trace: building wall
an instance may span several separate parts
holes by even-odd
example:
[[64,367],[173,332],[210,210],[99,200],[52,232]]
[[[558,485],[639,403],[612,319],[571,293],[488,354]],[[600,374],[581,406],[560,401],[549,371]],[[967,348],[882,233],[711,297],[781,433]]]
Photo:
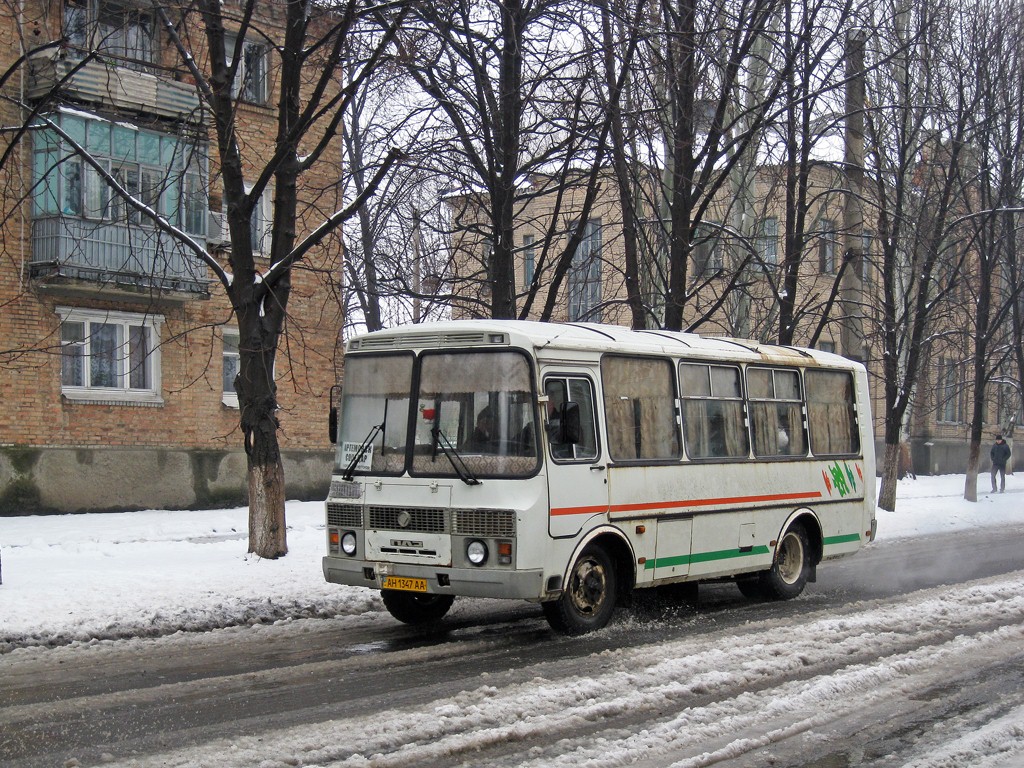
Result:
[[[745,303],[728,298],[717,310],[724,287],[743,251],[724,249],[724,277],[707,277],[698,273],[692,257],[686,284],[695,291],[687,305],[684,326],[702,320],[695,330],[704,335],[744,336],[772,342],[777,336],[776,291],[782,278],[780,267],[770,270],[750,265]],[[913,462],[921,473],[964,472],[967,460],[968,385],[961,377],[958,393],[963,416],[948,422],[939,417],[934,378],[940,351],[936,348],[924,368],[911,424],[910,448]],[[553,211],[554,194],[536,194],[541,182],[536,182],[518,214],[516,284],[522,307],[527,289],[523,255],[523,236],[533,236],[535,256],[539,258],[553,218],[561,222],[549,246],[550,259],[558,256],[568,237],[568,228],[582,204],[583,189],[568,189],[560,212]],[[590,216],[603,222],[601,322],[628,325],[632,322],[626,300],[621,220],[612,180],[606,182]],[[800,265],[801,317],[793,343],[809,347],[837,275],[822,271],[819,262],[821,235],[814,235]],[[814,203],[806,224],[809,233],[815,233],[820,220],[830,220],[835,226],[834,252],[837,266],[846,246],[843,237],[843,184],[838,170],[818,163],[812,173],[809,197]],[[880,383],[872,389],[875,432],[880,445],[884,435],[884,393],[880,384],[881,350],[870,336],[870,322],[864,349],[843,350],[842,327],[836,319],[843,314],[838,297],[816,346],[865,359],[871,380]],[[472,264],[478,277],[486,274],[479,237],[481,212],[461,199],[450,201],[453,210],[461,213],[461,221],[456,221],[457,244],[456,275],[465,276]],[[776,248],[778,264],[784,258],[784,190],[777,175],[768,168],[760,173],[754,188],[754,216],[773,217],[779,221]],[[857,311],[863,312],[874,303],[879,278],[871,265],[880,245],[871,242],[865,268],[852,283],[864,302]],[[732,201],[726,192],[708,208],[706,221],[730,222]],[[549,274],[540,279],[540,292],[526,316],[538,320],[551,286]],[[566,321],[566,282],[562,282],[552,321]],[[473,316],[481,307],[455,303],[454,317]],[[877,234],[878,225],[867,217],[863,228]],[[472,296],[480,294],[464,284],[461,293]],[[987,447],[983,452],[983,467],[987,467]],[[963,359],[963,350],[955,350],[957,359]],[[999,429],[993,421],[990,433]]]
[[[236,326],[223,287],[211,280],[208,297],[118,287],[98,282],[69,285],[29,276],[28,265],[32,260],[31,206],[28,200],[31,155],[26,143],[0,171],[0,204],[4,213],[0,259],[0,483],[0,515],[55,511],[201,507],[244,503],[247,493],[246,465],[237,404],[226,404],[223,389],[223,331]],[[341,255],[339,247],[329,244],[312,252],[293,272],[288,327],[280,342],[275,374],[278,390],[281,447],[285,457],[288,498],[312,498],[326,496],[333,456],[326,433],[329,392],[335,381],[342,313],[339,292]],[[62,395],[60,307],[160,315],[165,319],[160,332],[160,403],[81,402]],[[20,20],[9,10],[0,11],[0,67],[8,68],[19,53],[18,30],[37,40],[51,39],[61,16],[58,3],[28,3]],[[266,106],[240,105],[239,129],[249,172],[271,154],[276,132],[276,104],[272,91]],[[338,165],[327,160],[308,180],[312,190],[333,189],[340,174]],[[14,126],[24,118],[6,99],[0,103],[0,120]],[[211,147],[211,211],[220,212],[214,153]],[[309,228],[316,206],[308,199],[300,217],[299,232]],[[336,200],[321,201],[322,209],[336,210]]]
[[[248,500],[245,453],[239,450],[212,450],[177,448],[115,448],[100,446],[78,448],[10,446],[0,448],[0,516],[14,516],[28,514],[159,509],[198,509],[245,505]],[[288,495],[290,499],[315,500],[326,497],[326,483],[332,469],[332,453],[320,451],[285,451],[282,458],[288,483]]]

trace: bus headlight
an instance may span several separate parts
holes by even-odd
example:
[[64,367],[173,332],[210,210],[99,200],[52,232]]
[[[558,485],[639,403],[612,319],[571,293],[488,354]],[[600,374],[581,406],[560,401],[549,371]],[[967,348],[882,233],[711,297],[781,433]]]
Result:
[[479,540],[472,540],[467,544],[466,555],[470,563],[476,566],[481,566],[487,561],[488,555],[488,549],[485,543]]
[[356,552],[357,546],[356,537],[355,533],[351,531],[347,531],[342,535],[340,543],[341,549],[347,556],[354,556]]

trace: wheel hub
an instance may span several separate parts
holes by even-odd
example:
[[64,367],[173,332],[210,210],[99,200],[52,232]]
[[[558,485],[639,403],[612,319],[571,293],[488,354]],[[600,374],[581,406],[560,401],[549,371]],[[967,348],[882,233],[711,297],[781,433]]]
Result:
[[599,565],[589,562],[580,564],[576,572],[572,590],[573,602],[579,612],[585,614],[592,614],[599,608],[606,595],[606,581],[603,569]]

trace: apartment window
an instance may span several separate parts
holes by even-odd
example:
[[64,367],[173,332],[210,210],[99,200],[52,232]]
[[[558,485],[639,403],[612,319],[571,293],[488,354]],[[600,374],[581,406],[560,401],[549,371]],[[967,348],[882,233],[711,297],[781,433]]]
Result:
[[937,382],[938,422],[957,423],[962,422],[961,395],[959,368],[956,363],[948,358],[940,356],[938,361]]
[[147,65],[155,63],[155,24],[152,15],[135,3],[112,2],[108,0],[67,0],[64,11],[64,33],[71,47],[79,52],[94,50],[123,60],[119,65],[143,70]]
[[[134,225],[150,225],[151,221],[112,189],[104,175],[109,174],[130,195],[176,226],[181,225],[191,234],[205,235],[207,204],[203,147],[178,136],[148,131],[78,114],[57,113],[48,117],[67,133],[72,142],[44,129],[34,132],[33,190],[34,212],[37,216],[58,215]],[[101,169],[85,162],[76,152],[75,145],[87,151]]]
[[569,302],[568,315],[570,321],[585,321],[600,322],[602,229],[600,219],[592,219],[586,223],[582,240],[574,253],[568,277],[568,292]]
[[[253,252],[257,254],[269,255],[271,244],[272,205],[272,193],[269,188],[264,190],[260,198],[254,206],[250,220],[250,234]],[[252,186],[246,185],[246,194],[252,194]]]
[[207,225],[207,214],[209,206],[206,188],[203,175],[198,167],[193,166],[185,174],[183,180],[183,226],[186,231],[194,233],[205,233]]
[[835,222],[828,219],[821,219],[819,231],[819,269],[822,274],[834,274],[837,268],[836,257],[838,242]]
[[[246,40],[242,44],[241,57],[232,88],[232,96],[242,101],[262,105],[267,103],[268,95],[267,78],[268,68],[267,64],[268,50],[267,45]],[[236,40],[229,37],[226,42],[228,60],[226,64],[231,65],[237,44]]]
[[694,243],[694,254],[695,276],[700,277],[705,277],[713,275],[723,269],[723,258],[721,236],[721,222],[708,222],[697,227],[696,236]]
[[758,234],[755,243],[757,257],[761,266],[766,270],[773,268],[778,262],[778,218],[770,217],[760,221]]
[[235,380],[240,368],[239,339],[239,331],[232,329],[225,329],[222,333],[223,348],[222,353],[222,402],[229,407],[238,408],[238,397],[235,388]]
[[61,373],[62,393],[71,400],[160,402],[159,386],[160,374],[159,331],[163,321],[163,316],[98,311],[74,308],[58,308],[61,319]]
[[872,230],[865,229],[862,233],[861,277],[866,282],[869,278],[869,274],[873,258],[872,251],[874,246],[875,234]]
[[534,275],[535,265],[535,235],[523,235],[523,267],[524,281],[523,285],[524,289],[528,289],[532,283]]

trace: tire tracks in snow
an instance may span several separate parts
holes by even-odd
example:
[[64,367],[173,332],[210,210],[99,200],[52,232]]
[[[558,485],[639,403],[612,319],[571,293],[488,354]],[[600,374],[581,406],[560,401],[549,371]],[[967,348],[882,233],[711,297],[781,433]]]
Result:
[[[352,766],[382,768],[437,765],[542,767],[635,765],[660,766],[762,765],[773,748],[785,759],[809,747],[825,749],[845,732],[887,719],[898,727],[900,707],[923,706],[934,688],[1002,665],[1019,666],[1024,639],[1024,571],[956,586],[934,588],[897,597],[817,610],[796,618],[757,621],[680,640],[658,640],[599,652],[578,660],[525,663],[513,670],[480,677],[481,685],[410,706],[227,740],[129,762],[137,766]],[[1013,718],[999,728],[994,723],[1022,704],[1010,701],[1000,710],[992,709],[990,726],[1003,737],[1006,755],[1024,749],[1024,738],[1015,739]],[[927,747],[919,768],[941,768],[940,754],[978,725],[966,719],[961,730]]]

